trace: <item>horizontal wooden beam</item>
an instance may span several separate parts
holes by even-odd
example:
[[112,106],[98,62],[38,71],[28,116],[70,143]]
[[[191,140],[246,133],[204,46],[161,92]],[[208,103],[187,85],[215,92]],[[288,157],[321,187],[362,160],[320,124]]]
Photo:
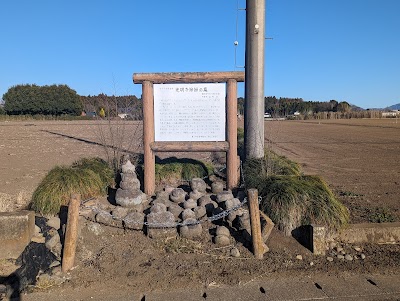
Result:
[[227,72],[185,72],[163,73],[133,73],[133,82],[136,84],[140,84],[145,81],[149,81],[156,84],[169,83],[207,83],[222,82],[226,82],[230,79],[235,80],[238,82],[244,82],[245,78],[245,72],[241,71],[231,71]]
[[229,143],[225,141],[220,142],[152,142],[150,145],[151,149],[156,152],[209,152],[218,151],[225,152],[229,150]]

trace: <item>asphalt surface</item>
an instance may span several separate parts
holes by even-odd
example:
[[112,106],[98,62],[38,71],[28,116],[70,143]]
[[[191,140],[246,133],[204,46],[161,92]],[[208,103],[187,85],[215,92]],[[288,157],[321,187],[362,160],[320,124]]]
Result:
[[116,292],[106,287],[99,291],[92,291],[90,287],[77,290],[66,290],[61,287],[56,299],[52,293],[39,292],[22,295],[19,300],[28,301],[57,300],[94,300],[103,301],[107,300],[132,301],[172,301],[176,300],[195,301],[218,301],[231,300],[240,301],[263,300],[275,301],[314,300],[341,300],[345,301],[360,300],[370,301],[375,300],[400,300],[400,275],[357,275],[339,276],[322,274],[317,276],[299,277],[295,275],[291,277],[271,279],[267,277],[263,279],[241,284],[233,287],[228,286],[212,287],[201,289],[189,289],[169,292],[159,291],[146,293],[132,292],[128,290]]

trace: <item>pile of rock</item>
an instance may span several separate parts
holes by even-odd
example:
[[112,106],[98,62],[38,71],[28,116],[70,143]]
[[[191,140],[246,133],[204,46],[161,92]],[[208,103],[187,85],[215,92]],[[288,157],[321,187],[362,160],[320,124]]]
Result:
[[128,160],[122,167],[121,179],[120,186],[116,193],[115,199],[117,204],[123,207],[128,208],[135,208],[137,212],[143,211],[143,205],[147,200],[147,196],[140,189],[140,182],[137,177],[135,165],[134,165]]
[[[230,246],[234,241],[232,234],[236,237],[242,235],[245,241],[251,242],[251,233],[250,216],[248,210],[240,205],[245,195],[239,192],[236,198],[230,190],[224,190],[223,182],[215,177],[210,177],[211,183],[209,187],[202,178],[195,178],[190,181],[190,190],[186,191],[182,188],[168,187],[158,192],[153,200],[149,203],[144,193],[140,191],[140,184],[136,174],[134,165],[128,160],[123,166],[121,177],[122,181],[116,195],[117,206],[97,206],[95,218],[96,222],[108,225],[143,231],[151,238],[171,238],[179,235],[184,238],[191,239],[203,239],[209,237],[209,233],[215,232],[213,242],[220,246]],[[225,217],[211,222],[208,218],[219,214],[225,210],[230,212]]]
[[359,260],[359,259],[363,260],[367,257],[366,256],[363,252],[363,250],[360,246],[356,246],[341,244],[337,242],[333,241],[326,246],[328,256],[326,258],[329,262],[333,262],[336,258],[336,260],[347,261]]

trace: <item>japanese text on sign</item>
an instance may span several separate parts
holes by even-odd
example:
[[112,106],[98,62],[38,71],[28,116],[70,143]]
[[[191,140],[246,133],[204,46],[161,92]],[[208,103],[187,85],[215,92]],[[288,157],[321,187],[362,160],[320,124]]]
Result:
[[207,84],[158,84],[154,85],[154,101],[155,141],[225,141],[225,84],[217,83],[211,83]]

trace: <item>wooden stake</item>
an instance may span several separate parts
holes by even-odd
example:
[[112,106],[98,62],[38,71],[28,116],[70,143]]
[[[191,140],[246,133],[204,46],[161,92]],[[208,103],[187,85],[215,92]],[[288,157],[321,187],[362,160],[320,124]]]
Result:
[[226,108],[227,116],[226,120],[227,132],[227,140],[229,143],[229,149],[227,153],[227,188],[230,189],[237,187],[238,183],[237,155],[237,84],[236,80],[230,79],[227,82],[227,93]]
[[144,81],[142,85],[143,112],[143,134],[144,156],[144,192],[148,195],[153,195],[155,192],[155,156],[154,152],[151,148],[151,144],[154,143],[155,136],[154,113],[154,106],[153,83],[148,81]]
[[80,202],[81,200],[79,194],[72,194],[71,197],[68,208],[67,224],[62,262],[62,271],[67,272],[73,267],[75,258],[76,246],[78,230],[78,222]]
[[253,250],[254,254],[257,259],[263,259],[264,250],[261,232],[261,226],[259,209],[258,196],[258,189],[248,189],[248,199],[250,214],[251,229],[251,233],[253,245]]

